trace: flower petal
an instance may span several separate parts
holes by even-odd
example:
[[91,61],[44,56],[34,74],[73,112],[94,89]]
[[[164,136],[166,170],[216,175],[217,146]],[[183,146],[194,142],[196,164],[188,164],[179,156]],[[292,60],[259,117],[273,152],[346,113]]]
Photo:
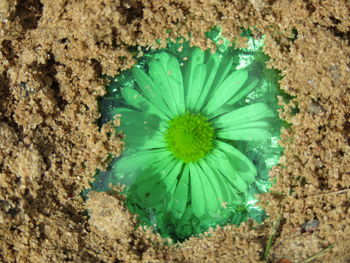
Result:
[[[214,190],[214,186],[211,181],[210,182],[207,175],[207,171],[201,168],[198,164],[199,163],[196,163],[192,165],[195,167],[193,168],[197,170],[197,174],[199,175],[199,180],[201,181],[203,188],[205,200],[206,212],[212,214],[216,213],[219,207],[221,202],[220,203],[219,199],[222,199],[222,194],[219,188]],[[204,201],[203,199],[202,202]]]
[[270,128],[270,124],[266,121],[251,121],[253,122],[249,122],[243,123],[233,124],[231,128],[226,128],[222,130],[226,131],[237,130],[249,128],[263,128],[268,129]]
[[169,117],[160,110],[158,106],[157,108],[153,103],[148,100],[137,91],[135,89],[128,87],[124,87],[121,91],[122,96],[126,103],[126,104],[131,106],[139,110],[150,114],[154,114],[158,115],[164,119],[169,120]]
[[199,65],[203,64],[204,60],[204,52],[199,48],[194,48],[191,55],[190,54],[189,60],[185,67],[184,72],[184,80],[185,98],[189,97],[189,93],[192,88],[193,81],[197,65]]
[[188,199],[189,183],[189,170],[187,166],[186,166],[183,171],[179,182],[176,188],[172,201],[172,213],[173,211],[175,217],[177,218],[181,218],[186,208]]
[[[230,204],[232,203],[236,204],[240,204],[242,202],[242,198],[239,195],[239,191],[234,187],[232,187],[232,185],[224,175],[218,167],[218,163],[223,161],[222,157],[218,156],[219,155],[214,154],[215,150],[214,151],[210,153],[205,157],[206,163],[208,163],[208,167],[204,168],[205,166],[206,165],[202,165],[203,170],[207,170],[206,171],[210,168],[215,176],[216,181],[217,185],[221,188],[222,196],[222,202],[226,202]],[[224,206],[225,206],[225,203],[220,203]],[[223,158],[227,158],[225,155]],[[227,166],[227,163],[223,164]]]
[[233,130],[222,130],[217,132],[217,137],[223,139],[233,140],[248,141],[263,141],[268,139],[271,138],[271,133],[265,128],[255,127],[251,127],[253,128],[248,128]]
[[214,79],[217,74],[217,71],[221,60],[218,54],[217,53],[210,55],[210,56],[207,63],[206,62],[207,72],[202,91],[198,99],[197,105],[195,109],[195,111],[200,111],[203,107],[207,101],[208,99],[208,95],[211,89]]
[[[157,178],[159,182],[161,182],[168,187],[166,188],[168,189],[175,189],[174,186],[176,186],[180,175],[183,168],[183,163],[178,161],[179,160],[174,159],[173,162],[175,164],[171,170],[169,171],[163,170],[160,172],[160,176]],[[172,197],[174,192],[174,191],[170,191],[171,195]],[[170,199],[165,200],[168,202],[169,200]]]
[[119,178],[120,182],[129,185],[134,182],[140,174],[142,175],[146,171],[151,171],[155,167],[159,166],[159,161],[170,161],[174,159],[171,153],[166,149],[153,149],[151,150],[142,150],[136,153],[122,156],[121,158],[116,161],[111,170],[113,175]]
[[218,180],[217,180],[219,176],[222,176],[214,172],[215,171],[212,167],[212,166],[207,163],[206,159],[202,158],[204,159],[199,160],[198,163],[203,172],[204,177],[205,177],[210,184],[215,193],[216,197],[216,201],[219,205],[220,204],[225,201],[226,201],[223,195],[223,186],[219,184]]
[[260,81],[259,79],[253,76],[250,76],[248,80],[247,80],[245,84],[240,90],[240,91],[235,94],[227,103],[231,105],[233,105],[244,97],[255,88],[256,88]]
[[149,76],[140,69],[136,67],[135,66],[132,70],[133,73],[136,81],[140,89],[147,100],[148,100],[156,107],[168,117],[173,119],[174,115],[166,103],[161,96],[162,92],[159,87],[156,86]]
[[176,94],[171,82],[169,81],[168,74],[166,67],[167,67],[167,63],[170,57],[167,53],[163,52],[155,57],[149,64],[149,74],[153,81],[156,86],[158,87],[159,95],[171,111],[174,117],[175,116],[179,115],[179,111],[176,103],[178,99],[178,94]]
[[163,133],[167,124],[163,121],[156,115],[153,115],[124,108],[117,108],[113,110],[115,114],[121,114],[120,120],[120,124],[119,129],[122,130],[125,135],[125,150],[127,154],[144,149],[164,148],[166,144]]
[[215,128],[222,128],[226,129],[233,128],[235,124],[236,125],[242,123],[252,122],[270,117],[272,117],[273,113],[266,104],[262,103],[257,103],[246,106],[245,106],[218,117],[213,120]]
[[152,137],[148,138],[147,137],[143,139],[141,136],[136,137],[131,137],[131,135],[125,135],[126,140],[125,138],[124,152],[128,154],[134,153],[139,151],[142,150],[158,149],[162,149],[166,148],[166,143],[164,139],[164,134],[158,132],[154,134],[153,133]]
[[186,99],[186,106],[187,104],[186,110],[196,111],[197,107],[198,99],[202,92],[203,86],[206,76],[207,68],[205,64],[200,64],[196,66],[190,88],[189,87]]
[[[238,150],[231,145],[220,141],[216,141],[217,148],[225,155],[221,155],[214,160],[219,160],[218,166],[221,170],[224,175],[228,175],[232,174],[230,166],[237,174],[239,176],[247,182],[253,182],[257,174],[256,168],[250,159]],[[227,161],[229,161],[229,166]]]
[[178,176],[181,170],[182,163],[176,161],[172,161],[165,166],[160,166],[149,172],[153,173],[153,176],[148,176],[143,178],[143,180],[137,181],[137,183],[133,185],[134,192],[137,196],[146,206],[150,206],[154,207],[159,206],[161,207],[168,202],[170,198],[175,194],[170,191],[175,183]]
[[247,71],[242,69],[243,70],[237,70],[232,73],[216,88],[207,104],[205,106],[203,110],[206,114],[207,115],[211,115],[209,114],[213,112],[219,108],[229,100],[244,84],[248,77],[248,73]]
[[233,67],[233,63],[234,61],[231,55],[227,55],[229,56],[224,56],[222,57],[220,65],[216,73],[215,78],[213,81],[212,86],[214,90],[222,84],[222,83],[226,78],[232,69]]
[[234,128],[230,129],[224,129],[217,131],[216,136],[217,134],[217,138],[232,140],[251,141],[264,141],[270,139],[272,135],[270,131],[269,130],[270,126],[268,122],[264,121],[256,121],[258,122],[242,123],[234,126]]
[[183,78],[178,59],[171,55],[168,61],[167,68],[168,77],[173,91],[176,98],[176,105],[177,103],[179,113],[181,114],[185,113],[185,106],[184,91]]
[[[209,85],[204,87],[205,94],[204,100],[200,100],[201,110],[206,106],[211,99],[213,94],[226,78],[231,71],[233,67],[233,60],[232,56],[224,56],[216,54],[211,55],[208,61],[207,68],[208,66],[208,78],[205,83]],[[207,114],[208,118],[210,116]]]
[[[239,175],[236,170],[235,172],[233,165],[229,160],[227,155],[223,154],[220,155],[222,156],[216,158],[210,159],[210,155],[208,158],[209,159],[211,163],[216,162],[216,165],[222,176],[224,176],[229,184],[240,192],[242,193],[246,193],[247,189],[247,185],[245,181],[241,179]],[[212,156],[215,156],[214,152]],[[219,156],[219,154],[216,155]]]
[[260,81],[260,80],[252,76],[246,81],[246,82],[240,90],[229,100],[223,105],[215,111],[211,112],[208,118],[214,118],[221,115],[225,114],[234,110],[235,108],[234,104],[239,101],[255,88],[256,88]]
[[205,195],[204,191],[205,189],[200,179],[200,176],[192,163],[189,163],[188,166],[190,171],[191,189],[191,202],[192,206],[193,214],[199,218],[201,218],[205,213]]
[[[155,179],[157,181],[161,181],[165,179],[168,175],[170,170],[177,165],[178,161],[173,158],[173,156],[168,156],[162,160],[158,160],[150,164],[149,163],[149,167],[144,169],[139,175],[137,175],[133,184],[144,184],[144,183],[148,184],[151,180]],[[167,167],[168,171],[166,169]]]

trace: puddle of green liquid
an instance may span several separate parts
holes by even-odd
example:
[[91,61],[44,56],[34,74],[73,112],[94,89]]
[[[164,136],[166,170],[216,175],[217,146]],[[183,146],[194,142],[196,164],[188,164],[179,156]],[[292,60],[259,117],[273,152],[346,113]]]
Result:
[[120,157],[114,157],[106,171],[98,171],[91,188],[83,192],[86,197],[89,191],[109,191],[109,184],[125,184],[126,204],[130,211],[139,215],[139,220],[142,224],[151,226],[164,237],[169,237],[176,241],[182,241],[218,225],[234,224],[238,225],[251,217],[261,223],[267,214],[257,206],[256,194],[266,193],[271,185],[268,174],[271,167],[277,164],[282,151],[278,143],[281,128],[283,123],[278,117],[277,95],[281,95],[278,83],[280,76],[276,70],[266,68],[265,63],[269,59],[262,51],[264,38],[254,39],[248,30],[243,33],[248,39],[248,48],[235,48],[234,43],[228,41],[221,36],[220,30],[214,29],[206,35],[217,44],[218,48],[215,54],[191,46],[185,41],[169,42],[166,49],[145,50],[135,66],[113,78],[107,88],[107,95],[100,99],[101,125],[113,119],[117,114],[121,114],[121,126],[116,128],[117,132],[123,131],[125,135],[125,149]]

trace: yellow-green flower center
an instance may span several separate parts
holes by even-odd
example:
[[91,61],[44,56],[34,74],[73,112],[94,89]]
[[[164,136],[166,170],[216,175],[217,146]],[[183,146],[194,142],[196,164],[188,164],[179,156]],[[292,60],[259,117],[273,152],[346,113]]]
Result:
[[202,158],[207,154],[208,154],[213,147],[214,134],[214,130],[210,122],[202,114],[198,113],[185,113],[169,121],[169,127],[165,134],[165,138],[167,142],[168,149],[174,154],[174,156],[186,163],[195,162]]

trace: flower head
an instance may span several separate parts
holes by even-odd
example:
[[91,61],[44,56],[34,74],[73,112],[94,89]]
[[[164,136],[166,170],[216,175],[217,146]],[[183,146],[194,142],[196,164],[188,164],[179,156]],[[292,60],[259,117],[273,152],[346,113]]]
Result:
[[184,163],[195,162],[206,156],[212,149],[214,145],[214,129],[211,124],[202,114],[198,113],[197,114],[188,112],[180,115],[169,121],[168,128],[165,134],[166,143],[167,147],[177,159],[182,160]]
[[134,66],[131,71],[134,86],[121,87],[117,106],[108,107],[108,116],[120,116],[120,128],[125,135],[125,149],[121,157],[114,162],[109,173],[117,182],[125,183],[128,187],[127,195],[130,207],[147,217],[168,233],[174,232],[167,222],[180,222],[183,228],[189,228],[187,236],[193,234],[193,225],[205,225],[204,228],[217,223],[224,223],[239,207],[247,204],[252,183],[256,180],[257,170],[254,164],[242,151],[250,143],[269,141],[272,137],[269,119],[277,117],[265,102],[239,103],[262,83],[249,66],[238,65],[236,56],[225,56],[219,53],[212,54],[197,48],[188,48],[185,61],[167,50],[156,52],[143,64]]

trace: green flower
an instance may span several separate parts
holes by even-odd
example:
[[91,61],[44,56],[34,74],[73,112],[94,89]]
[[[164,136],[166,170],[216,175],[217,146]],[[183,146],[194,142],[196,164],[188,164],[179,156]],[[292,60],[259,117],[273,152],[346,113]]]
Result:
[[118,107],[111,110],[111,114],[120,116],[120,128],[125,135],[125,149],[123,155],[113,167],[113,174],[129,186],[129,199],[134,200],[142,207],[165,212],[178,219],[186,215],[201,218],[220,214],[220,210],[232,204],[239,205],[245,203],[250,183],[254,182],[257,171],[251,160],[233,146],[236,141],[256,141],[267,140],[271,137],[268,119],[274,115],[265,103],[257,103],[237,108],[236,103],[257,87],[258,79],[250,74],[247,69],[233,69],[233,58],[225,58],[218,54],[211,54],[194,47],[185,66],[173,55],[164,51],[154,55],[148,64],[147,72],[136,66],[131,70],[138,88],[125,87],[120,91],[126,107]]
[[[239,224],[249,217],[261,222],[265,215],[263,210],[256,206],[256,194],[267,192],[271,184],[267,173],[272,166],[277,164],[282,151],[278,144],[279,131],[282,124],[277,115],[278,76],[277,71],[265,68],[265,62],[269,59],[262,52],[263,40],[254,40],[247,31],[249,47],[245,49],[237,49],[220,36],[220,31],[213,30],[207,34],[217,45],[218,49],[215,54],[195,47],[190,47],[188,42],[169,42],[166,49],[145,52],[132,69],[123,72],[115,78],[107,88],[107,95],[100,100],[101,124],[120,116],[120,126],[118,132],[123,131],[125,146],[122,155],[113,159],[107,171],[98,171],[91,190],[100,191],[109,191],[109,184],[125,184],[126,204],[131,212],[138,214],[140,222],[151,225],[164,236],[169,236],[176,240],[183,240],[193,235],[206,231],[210,226],[223,225],[228,223]],[[218,44],[219,40],[224,40],[222,45]],[[86,197],[89,189],[82,194]]]

